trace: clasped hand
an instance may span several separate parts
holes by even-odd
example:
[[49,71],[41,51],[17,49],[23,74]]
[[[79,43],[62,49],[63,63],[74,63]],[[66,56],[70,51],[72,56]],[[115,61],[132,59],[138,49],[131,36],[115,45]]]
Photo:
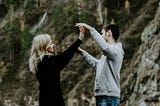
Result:
[[93,28],[85,23],[76,23],[75,27],[76,26],[79,27],[80,32],[79,39],[83,40],[84,38],[84,32],[87,30],[89,30]]
[[93,28],[85,23],[76,23],[76,25],[74,26],[82,27],[87,30],[89,30]]

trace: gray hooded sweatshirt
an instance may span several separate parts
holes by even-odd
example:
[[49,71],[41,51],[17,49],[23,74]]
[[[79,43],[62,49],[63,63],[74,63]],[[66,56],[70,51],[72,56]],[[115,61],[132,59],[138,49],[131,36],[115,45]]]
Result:
[[95,96],[100,96],[104,95],[109,96],[120,97],[120,72],[123,60],[124,55],[124,51],[123,50],[122,45],[120,42],[112,44],[108,44],[100,34],[93,28],[94,29],[90,29],[90,32],[92,37],[96,42],[100,48],[102,50],[103,54],[100,59],[95,58],[83,49],[82,54],[86,61],[95,68],[96,72],[96,75],[94,88]]

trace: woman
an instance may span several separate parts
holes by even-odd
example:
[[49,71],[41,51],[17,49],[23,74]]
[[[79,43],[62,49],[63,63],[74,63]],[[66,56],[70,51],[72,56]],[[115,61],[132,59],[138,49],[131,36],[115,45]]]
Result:
[[54,52],[55,52],[54,50],[55,46],[51,39],[50,35],[46,34],[40,34],[33,39],[31,51],[29,61],[29,65],[30,71],[36,74],[36,77],[39,83],[39,106],[65,106],[61,90],[60,83],[60,72],[69,62],[74,55],[74,53],[80,45],[82,43],[83,35],[84,34],[80,34],[79,38],[68,48],[62,53],[58,55],[55,55]]

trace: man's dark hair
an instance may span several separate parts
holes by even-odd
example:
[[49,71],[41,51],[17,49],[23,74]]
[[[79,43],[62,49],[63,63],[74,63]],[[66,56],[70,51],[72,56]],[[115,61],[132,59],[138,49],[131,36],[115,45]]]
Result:
[[113,37],[115,40],[116,41],[118,39],[119,35],[119,29],[117,25],[115,24],[110,24],[108,25],[103,27],[107,33],[108,30],[111,30]]

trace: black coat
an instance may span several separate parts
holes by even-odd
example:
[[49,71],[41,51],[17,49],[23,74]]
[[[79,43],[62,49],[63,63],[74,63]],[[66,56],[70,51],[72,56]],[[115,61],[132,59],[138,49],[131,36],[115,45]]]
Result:
[[77,39],[69,48],[59,55],[45,55],[42,60],[42,61],[38,63],[38,69],[36,73],[36,76],[38,80],[39,84],[39,106],[65,106],[64,103],[63,97],[60,85],[60,72],[69,62],[74,55],[74,53],[80,45],[82,42],[81,40]]

